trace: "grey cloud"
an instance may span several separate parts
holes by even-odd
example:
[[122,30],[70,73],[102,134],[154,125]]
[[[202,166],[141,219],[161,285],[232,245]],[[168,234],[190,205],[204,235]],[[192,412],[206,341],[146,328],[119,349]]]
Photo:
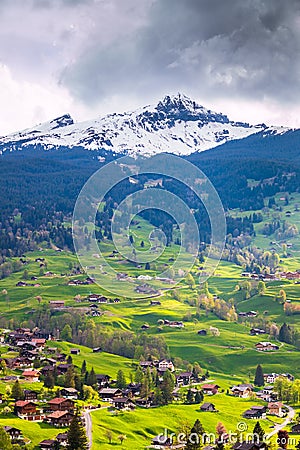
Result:
[[[217,0],[158,0],[152,3],[149,1],[145,22],[137,29],[128,29],[122,40],[113,42],[103,48],[100,40],[95,39],[73,64],[67,66],[61,76],[61,82],[76,96],[86,102],[97,102],[116,94],[120,94],[125,91],[130,95],[159,95],[163,92],[184,89],[204,97],[229,96],[240,96],[251,98],[266,95],[284,101],[294,100],[300,93],[299,61],[300,51],[299,6],[299,1],[271,0],[229,0],[221,2]],[[135,9],[132,13],[132,25],[135,19]]]
[[300,101],[300,0],[92,0],[0,0],[0,62],[8,66],[13,72],[15,77],[44,84],[57,83],[66,88],[76,101],[94,109],[114,97],[133,99],[140,99],[140,105],[163,95],[181,90],[209,104],[212,99],[229,99],[260,100],[266,97],[285,105]]

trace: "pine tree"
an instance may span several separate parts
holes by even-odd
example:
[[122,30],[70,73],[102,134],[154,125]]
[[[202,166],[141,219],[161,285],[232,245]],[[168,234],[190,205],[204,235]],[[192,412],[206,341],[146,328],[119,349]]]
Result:
[[255,375],[254,384],[256,386],[264,386],[264,376],[262,366],[259,364],[258,364]]
[[292,344],[292,332],[290,327],[285,323],[281,326],[279,333],[279,341],[284,342],[288,344]]
[[117,374],[117,378],[116,385],[117,388],[122,389],[126,387],[126,379],[123,371],[120,369]]
[[199,364],[200,363],[195,362],[193,366],[192,373],[195,380],[198,381],[200,373],[202,372],[202,370]]
[[141,389],[141,397],[144,398],[148,398],[149,396],[152,385],[152,377],[151,373],[150,368],[147,368],[147,370],[143,378]]
[[197,419],[191,429],[190,433],[188,437],[186,446],[185,447],[186,450],[199,450],[202,448],[203,440],[203,436],[205,432],[205,431],[199,419]]
[[75,389],[79,392],[80,392],[83,386],[82,380],[81,379],[79,375],[77,374],[75,374],[74,379]]
[[74,368],[73,366],[70,366],[67,371],[65,377],[65,381],[64,385],[65,387],[69,387],[73,388],[75,387],[75,383],[74,378],[75,377]]
[[163,405],[164,403],[166,405],[172,402],[173,398],[173,391],[175,386],[174,381],[172,374],[168,369],[164,374],[163,379],[163,381],[161,385],[161,389],[163,401]]
[[55,381],[53,376],[49,371],[45,378],[44,383],[44,387],[48,388],[49,389],[53,389],[55,385]]
[[204,397],[203,393],[200,389],[200,392],[198,389],[195,395],[195,403],[199,404],[200,403],[203,401]]
[[136,383],[141,383],[143,379],[143,372],[141,367],[139,365],[134,375],[135,384]]
[[15,400],[16,401],[24,399],[24,392],[20,385],[19,381],[17,379],[12,388],[12,396]]
[[87,368],[86,360],[84,360],[81,367],[81,375],[84,376],[86,372]]
[[192,404],[194,401],[194,395],[191,389],[188,389],[186,397],[186,403],[188,404]]
[[257,442],[262,442],[264,441],[265,433],[259,421],[257,421],[255,426],[253,430],[253,434],[254,440],[259,441]]
[[87,384],[90,386],[95,386],[97,383],[97,379],[93,366],[90,372],[88,377]]
[[88,442],[85,430],[78,415],[75,415],[72,420],[67,435],[67,443],[68,441],[67,448],[69,450],[87,450],[88,448]]

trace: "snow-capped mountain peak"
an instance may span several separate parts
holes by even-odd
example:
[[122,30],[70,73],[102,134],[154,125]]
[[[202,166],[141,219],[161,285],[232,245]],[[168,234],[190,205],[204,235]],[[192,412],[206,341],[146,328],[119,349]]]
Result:
[[226,115],[212,111],[199,104],[185,95],[179,93],[175,95],[167,95],[155,105],[149,105],[130,112],[119,114],[110,114],[92,121],[75,123],[70,115],[66,114],[58,118],[24,131],[0,138],[0,151],[20,149],[39,146],[45,149],[81,147],[90,150],[96,150],[101,149],[135,156],[139,154],[147,156],[163,152],[167,152],[179,155],[187,155],[197,151],[203,151],[217,146],[234,139],[240,139],[267,129],[264,124],[254,126],[247,123],[231,121]]

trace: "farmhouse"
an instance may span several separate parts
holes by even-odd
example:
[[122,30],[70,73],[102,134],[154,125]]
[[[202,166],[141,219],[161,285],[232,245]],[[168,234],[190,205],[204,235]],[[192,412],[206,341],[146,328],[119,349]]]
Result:
[[78,397],[78,391],[74,388],[63,388],[60,390],[60,394],[62,398],[63,397],[67,399],[72,399],[76,400]]
[[115,397],[117,398],[113,398],[112,402],[114,407],[117,409],[122,410],[131,410],[135,408],[135,405],[129,398],[125,397]]
[[67,433],[59,433],[56,437],[56,441],[59,442],[60,445],[64,447],[68,446],[67,445]]
[[57,369],[59,374],[63,374],[67,373],[68,369],[72,367],[72,364],[59,364],[57,367]]
[[36,391],[32,390],[25,389],[24,392],[24,399],[28,401],[33,401],[37,400],[38,394]]
[[183,372],[178,375],[176,375],[176,382],[177,386],[185,385],[189,385],[192,381],[193,377],[193,373],[191,372]]
[[243,415],[244,418],[253,419],[264,419],[266,416],[267,407],[265,406],[252,406],[249,410],[245,411],[245,412]]
[[101,387],[108,387],[110,380],[111,377],[109,375],[105,374],[97,374],[96,376],[98,385]]
[[31,382],[35,382],[39,381],[39,372],[38,372],[35,370],[26,370],[24,371],[23,371],[22,375],[25,379],[27,381]]
[[46,339],[42,338],[32,338],[30,342],[35,345],[38,349],[42,350],[45,346],[46,343]]
[[256,344],[255,347],[257,351],[275,351],[279,349],[279,346],[276,345],[271,343],[272,342],[260,342]]
[[57,442],[55,440],[51,440],[47,439],[49,440],[44,440],[39,443],[39,448],[42,450],[55,450]]
[[160,370],[169,369],[172,373],[175,369],[173,362],[170,360],[160,360],[158,364],[158,369]]
[[31,416],[36,414],[36,410],[37,408],[35,403],[31,401],[26,401],[20,400],[15,403],[15,412],[19,417],[24,416]]
[[253,392],[253,388],[251,384],[239,384],[241,385],[233,386],[231,389],[232,394],[237,397],[244,398],[249,398],[250,396]]
[[208,395],[214,395],[218,393],[219,386],[216,384],[206,384],[202,385],[203,394]]
[[56,427],[66,427],[70,426],[71,420],[72,422],[73,415],[71,412],[67,411],[54,411],[54,412],[50,414],[46,417],[45,421]]
[[99,393],[100,398],[104,401],[111,401],[117,397],[121,397],[122,396],[122,392],[120,389],[114,388],[104,388],[100,390]]
[[9,434],[11,440],[14,441],[21,440],[23,439],[21,430],[20,430],[17,428],[9,426],[5,426],[3,427],[5,431],[5,432]]
[[151,307],[152,306],[160,306],[161,304],[161,302],[160,301],[152,300],[150,302]]
[[283,415],[283,411],[282,410],[283,404],[280,402],[270,402],[268,405],[268,412],[270,415],[274,415],[280,417],[284,416]]
[[284,373],[280,374],[276,373],[271,373],[267,374],[264,374],[264,379],[267,384],[273,384],[278,377],[282,377],[286,378],[291,381],[295,380],[294,379],[294,376],[289,373]]
[[68,411],[72,410],[73,412],[74,408],[74,401],[70,399],[62,398],[55,398],[51,400],[48,403],[50,407],[51,411],[64,411],[68,410]]
[[250,335],[253,336],[257,335],[266,334],[266,331],[262,329],[258,328],[251,328],[250,331]]

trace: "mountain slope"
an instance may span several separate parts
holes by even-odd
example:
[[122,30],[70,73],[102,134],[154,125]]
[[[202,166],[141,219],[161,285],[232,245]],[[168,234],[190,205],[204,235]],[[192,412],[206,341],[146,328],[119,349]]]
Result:
[[[95,120],[76,124],[70,116],[66,115],[45,124],[0,138],[0,152],[38,147],[44,149],[81,147],[90,150],[104,150],[123,154],[147,156],[163,152],[168,152],[180,155],[186,155],[216,147],[229,141],[243,138],[268,129],[264,124],[253,126],[247,123],[230,121],[226,115],[216,113],[203,107],[184,95],[180,94],[174,96],[167,96],[155,106],[147,106],[134,111],[121,114],[111,114]],[[273,133],[287,132],[287,129],[278,130],[274,129]]]

